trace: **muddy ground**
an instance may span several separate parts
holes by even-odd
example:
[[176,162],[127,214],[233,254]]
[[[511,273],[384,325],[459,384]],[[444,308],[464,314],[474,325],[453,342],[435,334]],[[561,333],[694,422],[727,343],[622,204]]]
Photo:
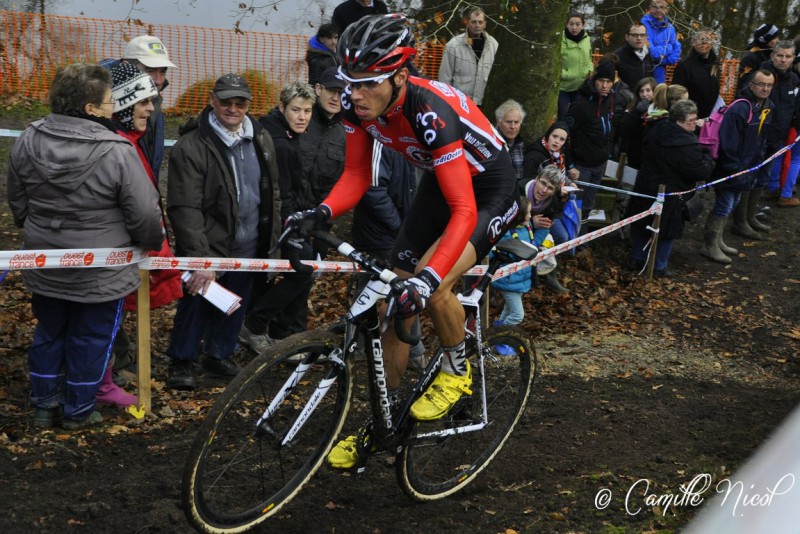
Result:
[[[566,297],[538,287],[526,297],[527,315],[524,325],[534,338],[542,370],[523,419],[505,449],[477,481],[453,498],[423,505],[404,497],[384,456],[370,463],[366,476],[358,477],[324,468],[302,494],[262,530],[282,532],[629,532],[678,531],[698,511],[689,505],[671,508],[644,505],[644,484],[637,484],[626,505],[627,491],[641,478],[649,482],[648,494],[678,494],[679,486],[706,472],[716,480],[729,477],[800,401],[799,313],[800,265],[800,211],[773,208],[775,227],[766,243],[730,237],[728,242],[742,247],[732,266],[719,266],[699,257],[699,226],[693,225],[672,254],[677,277],[648,282],[623,268],[626,247],[617,234],[593,243],[590,257],[562,257],[562,279],[571,291]],[[96,430],[73,433],[32,428],[25,353],[35,324],[20,273],[12,271],[0,284],[0,495],[2,532],[95,532],[182,533],[191,531],[180,507],[180,476],[195,428],[225,383],[201,375],[199,392],[188,394],[164,389],[167,362],[164,353],[175,309],[158,310],[153,317],[154,413],[138,426],[118,412],[105,412],[107,423]],[[329,276],[320,280],[312,294],[314,323],[323,324],[335,315],[345,278]],[[0,251],[19,248],[22,236],[12,227],[5,198],[5,162],[10,142],[0,138]],[[600,510],[594,500],[601,489],[611,489],[611,503]],[[20,127],[20,121],[0,118],[0,128]],[[244,364],[250,356],[242,350],[235,357]]]

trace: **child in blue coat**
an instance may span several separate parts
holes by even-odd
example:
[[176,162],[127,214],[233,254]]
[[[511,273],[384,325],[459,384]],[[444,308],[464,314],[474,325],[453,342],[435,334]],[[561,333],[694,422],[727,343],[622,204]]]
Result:
[[[518,239],[528,243],[540,250],[550,230],[552,220],[542,213],[548,213],[554,198],[558,198],[560,194],[561,177],[558,168],[552,165],[548,165],[541,170],[536,178],[526,185],[526,196],[520,199],[520,214],[517,226],[509,230],[501,239]],[[505,305],[497,324],[518,325],[524,318],[524,309],[522,303],[522,295],[531,290],[531,266],[517,271],[507,276],[494,281],[492,286],[501,291],[505,301]],[[538,221],[532,221],[532,211],[537,213]]]

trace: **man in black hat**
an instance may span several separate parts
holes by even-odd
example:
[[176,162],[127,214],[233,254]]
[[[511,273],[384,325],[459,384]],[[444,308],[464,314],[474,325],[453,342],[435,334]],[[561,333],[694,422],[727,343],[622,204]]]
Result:
[[[218,78],[210,95],[210,105],[181,129],[182,135],[172,150],[169,162],[167,211],[175,236],[175,251],[178,256],[237,258],[263,258],[277,239],[281,228],[280,204],[277,200],[279,188],[274,144],[269,134],[247,114],[253,95],[245,79],[232,73]],[[193,270],[185,281],[184,297],[179,302],[167,353],[171,360],[167,386],[180,389],[195,389],[193,365],[203,351],[200,365],[212,374],[229,378],[238,374],[239,368],[230,358],[237,345],[237,337],[243,321],[252,282],[251,273],[230,271]],[[243,299],[241,307],[229,316],[221,312],[202,297],[214,280]]]
[[[570,105],[564,120],[570,128],[572,160],[580,173],[581,181],[595,183],[601,181],[612,148],[614,115],[614,101],[617,96],[613,88],[616,76],[615,64],[607,60],[598,64],[591,79],[587,80],[579,90],[578,99]],[[597,188],[585,187],[582,193],[582,210],[585,218],[593,208]]]

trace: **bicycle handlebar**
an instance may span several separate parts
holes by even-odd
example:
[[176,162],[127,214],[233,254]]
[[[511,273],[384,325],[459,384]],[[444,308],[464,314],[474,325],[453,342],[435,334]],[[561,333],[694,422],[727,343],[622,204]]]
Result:
[[[292,226],[287,226],[270,252],[275,250],[283,244],[289,244],[287,258],[294,270],[299,273],[308,274],[314,271],[312,266],[302,263],[299,257],[299,252],[302,248],[297,243],[305,237],[311,237],[322,240],[345,256],[353,260],[364,270],[378,276],[383,282],[390,284],[398,278],[397,274],[385,268],[381,262],[356,250],[353,246],[327,231],[320,229],[314,229],[306,236],[297,236],[297,229]],[[420,336],[412,334],[411,328],[406,329],[406,318],[395,315],[396,307],[396,296],[393,287],[388,300],[385,317],[387,321],[393,318],[395,331],[400,340],[410,345],[415,345],[420,341]]]

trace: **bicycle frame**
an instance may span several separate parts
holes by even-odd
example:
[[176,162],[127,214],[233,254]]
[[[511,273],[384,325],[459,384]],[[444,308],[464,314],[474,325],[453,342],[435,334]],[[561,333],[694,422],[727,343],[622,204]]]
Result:
[[[440,369],[443,352],[439,349],[415,384],[400,410],[392,410],[387,383],[381,332],[388,327],[387,321],[381,321],[378,312],[379,303],[388,297],[391,291],[390,283],[396,276],[367,256],[360,253],[347,243],[338,240],[330,243],[341,253],[349,257],[372,274],[371,280],[353,301],[347,313],[343,347],[325,356],[334,364],[328,371],[285,435],[279,438],[281,447],[289,445],[335,382],[340,369],[348,358],[354,357],[357,336],[361,335],[366,353],[372,418],[371,428],[373,436],[384,449],[391,450],[407,439],[413,425],[409,416],[411,406],[428,387]],[[478,431],[484,428],[489,422],[486,394],[480,310],[480,301],[501,262],[501,258],[495,257],[490,262],[488,269],[475,285],[465,293],[456,295],[466,311],[465,332],[467,337],[475,338],[481,379],[481,422],[467,425],[415,435],[419,439]],[[256,423],[257,429],[270,433],[269,420],[320,355],[309,354],[297,367]],[[315,236],[326,240],[335,239],[329,234],[319,232]],[[359,471],[363,470],[367,455],[363,453]]]

